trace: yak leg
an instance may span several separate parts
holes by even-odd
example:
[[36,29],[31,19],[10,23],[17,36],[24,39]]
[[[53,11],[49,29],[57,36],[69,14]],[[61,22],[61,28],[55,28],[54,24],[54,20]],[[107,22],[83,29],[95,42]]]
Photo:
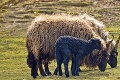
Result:
[[38,64],[36,67],[36,74],[38,77]]
[[75,61],[76,61],[75,72],[75,76],[79,76],[79,72],[80,62],[79,56],[76,56]]
[[72,62],[71,71],[73,76],[75,76],[75,68],[76,64],[74,56],[73,55]]
[[[62,68],[61,70],[62,59],[61,55],[58,50],[57,52],[56,50],[56,58],[58,71],[60,76],[62,76]],[[57,70],[57,69],[56,68],[56,70]]]
[[28,65],[31,69],[31,76],[33,76],[33,78],[36,78],[37,74],[38,76],[37,71],[37,64],[35,60],[35,58],[32,52],[28,52],[29,54],[27,56],[27,63]]
[[40,73],[42,76],[47,76],[44,71],[42,65],[42,60],[38,60],[37,63],[38,61],[38,65]]
[[54,75],[57,75],[58,71],[58,67],[56,67],[56,69],[54,71]]
[[[73,69],[73,62],[71,66],[71,72]],[[79,72],[83,72],[82,71],[79,66]]]
[[51,75],[51,72],[49,71],[48,62],[45,62],[44,65],[46,74]]
[[62,62],[64,62],[64,66],[65,72],[66,77],[70,77],[69,76],[68,64],[70,56],[70,51],[67,49],[63,50],[66,52],[63,53],[65,53],[64,57],[64,61]]
[[36,61],[35,61],[31,69],[31,76],[33,76],[33,78],[36,78],[37,74],[38,76],[37,72],[37,68],[36,70],[37,66]]
[[79,67],[79,72],[83,72],[82,71]]
[[72,66],[71,71],[72,69],[72,75],[75,76],[79,76],[79,73],[80,61],[78,56],[73,56],[72,61]]

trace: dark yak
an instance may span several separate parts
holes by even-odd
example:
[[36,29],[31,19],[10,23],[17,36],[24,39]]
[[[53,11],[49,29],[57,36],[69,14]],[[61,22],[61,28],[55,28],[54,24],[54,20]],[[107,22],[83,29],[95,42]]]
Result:
[[80,64],[80,60],[89,54],[91,54],[94,49],[96,49],[101,50],[102,48],[101,41],[98,39],[91,39],[87,41],[85,40],[80,39],[75,37],[69,36],[60,36],[57,40],[55,44],[55,54],[57,63],[57,67],[59,71],[59,75],[62,76],[62,72],[61,65],[63,61],[64,65],[65,73],[66,77],[70,77],[69,76],[68,64],[71,53],[72,55],[72,75],[75,76],[79,76],[79,70]]

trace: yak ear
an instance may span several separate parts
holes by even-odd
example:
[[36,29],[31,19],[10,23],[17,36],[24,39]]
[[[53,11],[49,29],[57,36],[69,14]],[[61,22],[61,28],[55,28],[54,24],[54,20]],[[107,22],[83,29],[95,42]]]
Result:
[[94,38],[93,39],[92,37],[91,42],[94,42]]
[[112,34],[113,39],[107,42],[106,47],[107,52],[108,51],[110,47],[110,45],[112,42],[114,38],[114,35]]
[[116,51],[117,50],[120,38],[120,33],[119,36],[116,42],[114,49]]
[[97,42],[96,41],[95,38],[92,38],[91,41],[93,43]]

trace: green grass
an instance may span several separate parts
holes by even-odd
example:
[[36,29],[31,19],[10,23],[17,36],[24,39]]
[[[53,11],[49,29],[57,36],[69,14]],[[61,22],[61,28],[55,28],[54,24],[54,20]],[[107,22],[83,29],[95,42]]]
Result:
[[[18,20],[19,24],[13,24],[13,23],[12,18],[13,20],[20,19],[30,19],[29,22],[30,23],[31,23],[32,19],[40,14],[47,14],[62,13],[66,13],[72,15],[77,15],[80,13],[85,13],[85,12],[93,15],[98,19],[102,21],[103,20],[108,27],[105,29],[111,33],[109,34],[114,34],[115,36],[115,40],[117,39],[118,35],[120,32],[120,26],[118,22],[110,21],[112,22],[110,22],[107,20],[109,16],[107,17],[102,15],[103,13],[104,12],[109,13],[110,10],[107,8],[98,8],[94,7],[94,9],[90,7],[92,6],[91,0],[84,2],[86,1],[80,0],[62,0],[50,2],[41,2],[37,4],[36,5],[36,9],[35,9],[31,7],[30,8],[28,11],[26,10],[22,12],[19,12],[16,14],[10,12],[8,12],[12,10],[8,10],[8,5],[6,8],[3,4],[4,4],[10,1],[8,0],[1,0],[0,6],[2,5],[3,7],[4,8],[0,10],[0,80],[33,80],[33,79],[30,75],[30,67],[29,69],[26,63],[26,61],[27,51],[25,45],[25,39],[27,28],[29,25],[30,24],[23,23],[21,22],[23,21],[19,21]],[[53,75],[45,77],[39,76],[38,76],[36,80],[45,79],[58,79],[62,80],[69,79],[78,79],[85,80],[83,79],[90,80],[113,80],[120,79],[120,59],[120,55],[118,55],[118,67],[116,68],[110,68],[109,64],[108,66],[107,64],[107,68],[105,72],[100,72],[98,68],[94,69],[89,69],[84,66],[81,67],[81,68],[83,72],[80,72],[80,76],[74,77],[75,76],[70,76],[70,78],[66,78],[64,72],[64,68],[62,65],[63,71],[63,76],[57,76]],[[26,3],[28,2],[24,3],[20,3],[19,6],[14,5],[11,9],[16,9],[18,10],[15,11],[20,11],[23,6],[30,5],[34,5],[31,3]],[[56,62],[54,61],[53,60],[49,66],[51,72],[53,73],[56,65]],[[9,19],[8,22],[4,23],[3,17],[6,17],[9,16],[10,20]],[[118,50],[120,54],[120,45],[118,49]],[[18,2],[21,0],[16,0],[14,1]],[[116,15],[115,17],[119,17],[119,15]],[[116,10],[120,8],[116,6],[117,9]],[[108,23],[114,24],[112,25],[110,25]],[[116,12],[115,12],[113,13],[120,14]],[[111,17],[114,17],[112,14]],[[70,69],[70,65],[69,63],[69,67]],[[33,2],[35,1],[33,0],[32,0]],[[22,15],[22,16],[19,15],[23,14]],[[16,8],[21,8],[19,9]],[[11,22],[10,24],[9,21]],[[12,23],[12,26],[9,25],[11,25]],[[26,25],[21,25],[24,24]]]
[[[12,79],[16,79],[14,78],[18,79],[17,78],[19,79],[22,75],[22,78],[24,78],[23,76],[28,73],[25,73],[28,71],[29,72],[27,67],[26,64],[26,60],[25,62],[26,56],[26,51],[25,44],[25,40],[24,38],[14,37],[8,37],[10,36],[6,37],[0,38],[0,65],[1,63],[0,68],[0,79],[4,80],[5,79],[9,79],[7,80]],[[17,77],[20,76],[19,78]]]
[[[20,37],[8,36],[6,32],[6,36],[0,38],[0,79],[3,80],[32,80],[32,77],[30,75],[30,70],[27,65],[26,63],[26,59],[27,51],[25,45],[25,39],[24,37]],[[42,77],[41,75],[37,77],[37,80],[42,79],[64,79],[62,80],[67,79],[84,79],[99,80],[97,79],[101,80],[103,79],[106,80],[110,79],[108,80],[114,79],[112,80],[119,79],[120,79],[120,66],[119,62],[120,60],[120,56],[118,56],[118,67],[116,68],[110,68],[109,64],[105,72],[100,72],[98,68],[94,69],[90,69],[86,68],[83,66],[81,68],[83,72],[80,72],[80,76],[75,77],[71,76],[69,77],[71,78],[66,78],[64,74],[63,75],[62,77],[60,76],[50,75],[52,76]],[[50,69],[53,74],[53,72],[54,71],[56,64],[56,62],[52,61],[52,62],[49,66]],[[111,27],[109,28],[107,28],[111,31],[118,30],[118,29]],[[119,48],[119,54],[120,52],[120,46]],[[64,73],[64,67],[63,69],[63,73]],[[117,35],[115,34],[115,36],[119,36]],[[70,64],[69,67],[70,69]]]
[[114,35],[114,39],[117,40],[120,33],[120,28],[116,26],[112,26],[104,28],[108,31],[109,31],[109,32],[111,36],[110,36],[112,39],[112,33]]
[[[1,50],[0,57],[0,79],[5,80],[5,79],[7,80],[11,79],[12,80],[20,80],[24,79],[29,80],[27,79],[32,79],[32,77],[30,75],[30,69],[27,67],[26,62],[26,57],[27,53],[25,45],[25,38],[9,37],[5,37],[7,38],[1,38],[0,41],[0,46],[1,44],[0,49]],[[115,79],[120,78],[119,72],[120,68],[120,64],[118,63],[118,67],[116,68],[110,69],[110,66],[108,66],[105,72],[100,72],[96,67],[95,71],[93,68],[93,70],[89,70],[83,67],[82,68],[83,72],[80,73],[80,76],[76,77],[70,77],[70,79],[102,79],[100,80],[105,79],[112,79],[110,78]],[[52,76],[44,77],[40,76],[36,79],[50,79],[48,78],[53,79],[68,79],[64,77],[66,76],[64,74],[63,77],[57,76]],[[53,61],[50,65],[50,69],[52,72],[53,73],[56,63]],[[118,62],[120,61],[119,56],[118,58]]]

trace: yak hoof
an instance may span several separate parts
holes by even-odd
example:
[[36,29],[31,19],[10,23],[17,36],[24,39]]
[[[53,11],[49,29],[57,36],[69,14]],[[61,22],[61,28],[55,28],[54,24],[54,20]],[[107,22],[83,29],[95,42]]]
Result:
[[69,75],[66,75],[66,77],[69,77]]
[[36,75],[32,73],[31,72],[31,76],[33,76],[33,78],[37,78],[35,77],[39,75],[38,74],[37,72]]
[[75,75],[78,76],[79,76],[79,72],[78,74]]
[[[34,76],[32,72],[31,75],[32,76]],[[36,73],[36,76],[38,76],[38,73]]]
[[52,73],[55,75],[57,75],[57,72]]
[[58,71],[57,69],[56,69],[53,74],[56,75],[57,75]]
[[37,76],[33,76],[34,80],[36,77]]
[[38,73],[35,74],[38,76]]
[[40,75],[44,76],[48,76],[44,73]]
[[75,74],[72,74],[72,76],[75,76]]
[[72,76],[79,76],[79,74],[72,74]]
[[48,75],[52,75],[52,73],[51,72],[47,72]]
[[59,73],[60,76],[62,76],[62,73]]
[[79,67],[79,72],[83,72],[82,71]]
[[106,70],[101,70],[101,72],[104,72]]
[[58,68],[55,69],[53,74],[56,75],[57,75],[58,72]]

